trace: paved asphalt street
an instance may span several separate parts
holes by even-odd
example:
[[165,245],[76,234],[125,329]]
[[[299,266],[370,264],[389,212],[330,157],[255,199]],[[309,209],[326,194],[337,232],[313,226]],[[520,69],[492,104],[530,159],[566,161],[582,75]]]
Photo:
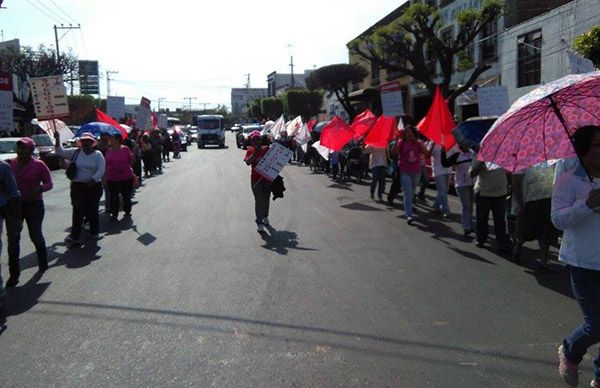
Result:
[[[228,149],[198,149],[194,146],[178,160],[166,164],[164,174],[147,180],[136,196],[132,220],[112,223],[102,214],[102,240],[71,250],[62,243],[70,224],[68,185],[63,171],[53,171],[55,189],[46,194],[45,234],[50,253],[50,270],[39,276],[33,246],[23,233],[21,284],[10,290],[0,328],[0,386],[9,387],[562,387],[556,366],[556,349],[563,337],[580,323],[580,312],[571,295],[565,268],[554,262],[555,273],[536,273],[532,250],[526,250],[523,265],[517,265],[463,238],[458,220],[444,221],[420,205],[416,225],[411,228],[401,217],[401,206],[391,207],[370,200],[367,185],[332,183],[324,174],[312,174],[308,168],[289,165],[284,169],[286,196],[272,203],[270,235],[261,237],[255,229],[248,168],[242,161],[243,151],[236,149],[233,136],[228,133]],[[592,380],[589,354],[582,366],[582,385]],[[8,273],[5,243],[0,257],[5,281]],[[452,209],[456,216],[459,202],[452,196]]]

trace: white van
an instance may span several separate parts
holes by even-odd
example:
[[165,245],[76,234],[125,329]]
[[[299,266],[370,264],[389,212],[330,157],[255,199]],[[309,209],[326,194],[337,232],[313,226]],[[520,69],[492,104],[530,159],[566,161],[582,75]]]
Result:
[[199,115],[197,118],[197,145],[198,149],[210,144],[217,145],[222,149],[225,145],[225,133],[223,125],[223,121],[224,119],[222,115]]

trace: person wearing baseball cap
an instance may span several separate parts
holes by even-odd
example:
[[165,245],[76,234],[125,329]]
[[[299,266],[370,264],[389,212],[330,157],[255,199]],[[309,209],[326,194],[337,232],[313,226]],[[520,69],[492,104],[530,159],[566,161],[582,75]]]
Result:
[[21,195],[18,231],[14,237],[8,239],[9,264],[10,276],[7,282],[8,287],[14,286],[19,282],[20,268],[19,262],[20,250],[20,237],[23,221],[26,222],[30,237],[35,247],[38,260],[38,267],[40,272],[44,272],[48,267],[46,242],[42,232],[42,225],[45,211],[42,193],[52,189],[53,184],[49,170],[45,163],[34,157],[35,143],[30,137],[22,137],[16,144],[17,157],[9,162]]
[[246,153],[244,159],[245,163],[251,167],[251,187],[255,200],[255,211],[257,230],[260,234],[266,232],[265,227],[269,226],[269,222],[268,218],[269,212],[269,205],[271,189],[270,190],[271,183],[263,178],[256,170],[256,167],[260,161],[269,150],[269,145],[262,145],[262,136],[260,131],[252,131],[249,136],[251,144]]
[[90,239],[98,239],[99,227],[99,202],[103,192],[102,185],[102,181],[105,171],[105,160],[102,152],[94,149],[97,143],[92,133],[86,132],[81,135],[76,143],[78,148],[64,149],[63,150],[59,135],[56,135],[56,153],[58,156],[69,160],[77,166],[75,175],[71,182],[70,192],[71,202],[73,208],[71,233],[65,238],[65,242],[72,244],[81,244],[80,236],[84,218],[90,221]]

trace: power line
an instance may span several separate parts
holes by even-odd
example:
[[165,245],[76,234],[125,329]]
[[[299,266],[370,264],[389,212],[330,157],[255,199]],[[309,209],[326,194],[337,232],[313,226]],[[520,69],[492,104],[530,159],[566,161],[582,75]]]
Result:
[[56,21],[54,16],[52,16],[48,13],[43,10],[33,3],[32,2],[31,0],[26,0],[28,3],[38,11],[54,21]]
[[75,19],[73,18],[68,14],[58,5],[53,1],[55,0],[49,0],[56,8],[57,9],[64,15],[69,19],[72,21],[75,21]]
[[53,15],[58,18],[59,21],[68,23],[68,20],[63,18],[62,16],[57,13],[45,4],[39,0],[35,0],[38,4],[47,10]]

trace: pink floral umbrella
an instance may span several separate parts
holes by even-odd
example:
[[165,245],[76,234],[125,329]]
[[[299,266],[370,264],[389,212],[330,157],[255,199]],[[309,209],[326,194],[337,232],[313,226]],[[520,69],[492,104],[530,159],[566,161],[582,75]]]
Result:
[[513,103],[509,110],[496,121],[482,141],[478,156],[479,160],[494,163],[511,172],[521,171],[540,162],[576,156],[571,137],[578,128],[587,125],[600,125],[600,71],[583,74],[570,75],[544,85],[523,96]]

